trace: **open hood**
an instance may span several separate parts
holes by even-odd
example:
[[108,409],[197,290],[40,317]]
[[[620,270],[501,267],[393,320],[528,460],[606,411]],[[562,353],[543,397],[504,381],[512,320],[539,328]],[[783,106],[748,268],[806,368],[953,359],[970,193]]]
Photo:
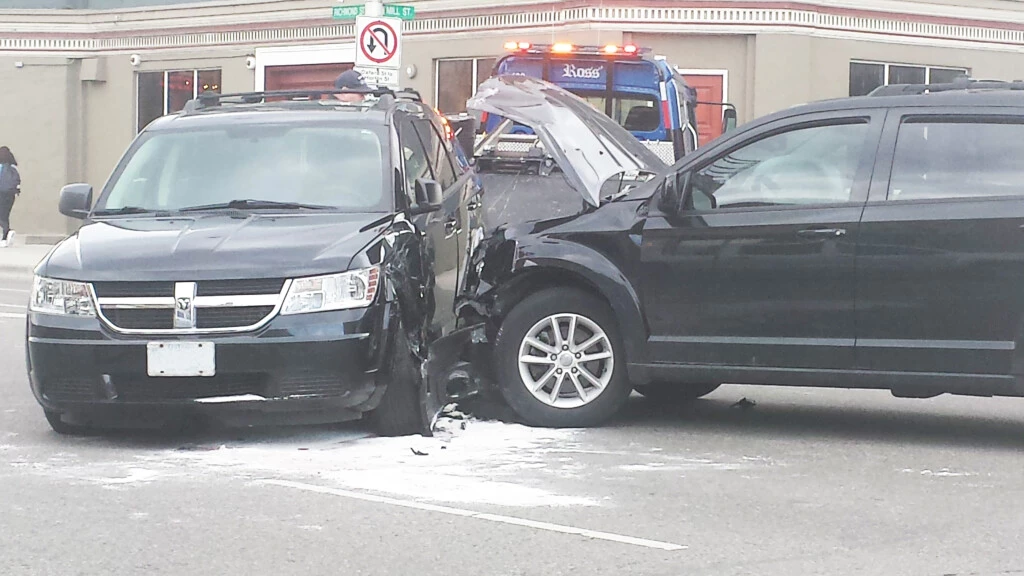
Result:
[[659,172],[668,166],[634,137],[631,133],[572,93],[545,81],[521,75],[507,75],[487,79],[467,103],[469,110],[494,114],[531,127],[564,173],[569,184],[581,194],[585,201],[595,206],[599,205],[602,185],[610,178],[624,173],[647,172]]

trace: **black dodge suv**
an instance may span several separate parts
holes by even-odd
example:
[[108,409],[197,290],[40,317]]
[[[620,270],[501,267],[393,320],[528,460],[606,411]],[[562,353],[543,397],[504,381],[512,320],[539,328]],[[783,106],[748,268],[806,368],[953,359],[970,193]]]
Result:
[[[925,398],[945,393],[986,396],[1023,396],[1024,387],[1024,84],[989,82],[884,87],[871,96],[815,103],[769,115],[713,142],[668,168],[645,152],[629,134],[573,96],[535,79],[499,76],[484,83],[469,105],[534,127],[545,148],[588,202],[581,213],[502,227],[487,239],[475,256],[466,307],[487,321],[497,384],[510,405],[529,423],[572,427],[598,423],[621,407],[632,388],[655,399],[683,400],[707,394],[722,383],[888,389],[898,397]],[[649,174],[612,194],[604,184],[626,174]],[[481,174],[489,191],[501,174]]]
[[60,212],[86,221],[76,234],[62,242],[38,265],[27,325],[27,359],[32,389],[54,430],[73,434],[117,418],[158,418],[186,410],[215,410],[227,416],[241,412],[289,413],[289,420],[341,420],[369,414],[382,434],[425,432],[444,397],[441,379],[457,369],[465,331],[456,330],[454,306],[470,254],[481,237],[478,182],[445,120],[411,93],[376,92],[360,103],[344,103],[328,92],[203,95],[181,113],[154,121],[133,142],[93,205],[91,186],[71,184],[61,191]]

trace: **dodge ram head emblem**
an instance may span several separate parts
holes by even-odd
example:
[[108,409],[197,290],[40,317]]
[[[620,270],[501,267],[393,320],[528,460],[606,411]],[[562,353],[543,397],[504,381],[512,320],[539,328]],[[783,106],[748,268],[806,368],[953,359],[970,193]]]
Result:
[[194,305],[197,288],[195,282],[179,282],[175,284],[174,297],[175,298],[173,327],[176,329],[191,329],[196,327],[195,307]]

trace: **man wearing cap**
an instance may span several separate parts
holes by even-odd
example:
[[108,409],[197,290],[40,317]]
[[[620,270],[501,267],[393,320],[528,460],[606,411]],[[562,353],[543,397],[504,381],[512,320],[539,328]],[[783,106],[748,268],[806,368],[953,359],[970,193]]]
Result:
[[367,94],[372,92],[371,88],[366,84],[362,74],[355,70],[347,70],[338,77],[335,82],[335,90],[345,90],[345,93],[334,94],[335,98],[343,102],[350,103],[359,103],[364,101]]

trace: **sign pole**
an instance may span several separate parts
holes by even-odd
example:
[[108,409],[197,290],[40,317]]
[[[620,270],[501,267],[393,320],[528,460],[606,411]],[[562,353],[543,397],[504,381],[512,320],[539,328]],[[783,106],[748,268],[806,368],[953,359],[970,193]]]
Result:
[[384,7],[383,3],[379,0],[370,0],[365,3],[365,15],[369,17],[380,17],[384,16]]

